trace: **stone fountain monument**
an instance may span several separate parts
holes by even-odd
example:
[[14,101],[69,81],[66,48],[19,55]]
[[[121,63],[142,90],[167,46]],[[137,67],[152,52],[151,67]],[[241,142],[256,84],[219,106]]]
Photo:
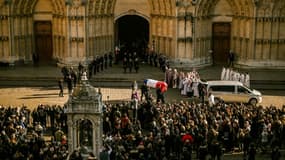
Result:
[[102,108],[102,95],[98,93],[96,89],[88,83],[88,78],[87,80],[86,72],[84,72],[79,83],[76,87],[71,95],[70,95],[66,105],[68,106],[66,111],[67,115],[68,135],[68,149],[70,154],[76,150],[80,150],[83,158],[86,159],[89,153],[93,153],[95,156],[99,157],[100,150],[102,147],[103,123],[102,115],[103,117]]

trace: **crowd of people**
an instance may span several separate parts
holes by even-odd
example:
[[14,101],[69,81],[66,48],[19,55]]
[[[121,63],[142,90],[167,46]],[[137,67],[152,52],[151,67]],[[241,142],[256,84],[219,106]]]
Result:
[[73,68],[73,66],[69,67],[64,66],[61,70],[63,77],[63,78],[58,80],[58,85],[60,90],[59,95],[61,97],[63,97],[63,92],[64,84],[65,82],[68,89],[68,93],[70,94],[73,92],[73,88],[75,88],[77,84],[80,80],[83,73],[83,72],[87,72],[88,74],[89,79],[90,79],[95,75],[113,66],[113,53],[111,52],[98,56],[97,56],[86,66],[83,65],[85,64],[79,63],[77,69]]
[[138,73],[139,67],[140,62],[139,57],[136,52],[128,52],[130,53],[124,52],[123,59],[123,65],[124,73],[126,73],[128,69],[129,73],[132,73],[133,68],[137,74]]
[[103,55],[97,56],[88,64],[89,79],[90,78],[92,78],[92,76],[98,74],[96,73],[102,72],[108,68],[108,67],[112,67],[113,65],[113,58],[114,60],[113,54],[114,53],[110,52]]
[[221,76],[221,80],[227,80],[238,81],[244,84],[245,86],[250,87],[250,77],[249,73],[241,73],[237,71],[236,71],[232,68],[227,68],[223,67],[222,69]]
[[195,67],[192,71],[188,72],[180,71],[180,72],[176,70],[178,69],[167,68],[166,66],[165,75],[165,81],[168,85],[168,87],[172,88],[176,88],[180,90],[181,97],[182,96],[190,97],[194,97],[198,98],[204,102],[204,97],[206,94],[206,86],[204,80],[201,79],[199,74],[196,70]]
[[161,71],[165,72],[167,67],[168,69],[169,67],[170,66],[168,57],[167,57],[163,54],[159,54],[155,52],[151,52],[149,53],[144,55],[144,59],[143,62],[149,64],[150,66],[159,67]]
[[258,151],[267,152],[272,148],[272,159],[281,159],[279,148],[285,148],[285,105],[281,110],[273,106],[267,107],[261,107],[248,106],[241,104],[225,104],[221,103],[211,107],[205,103],[197,103],[185,101],[174,103],[153,103],[150,101],[143,101],[138,104],[137,119],[130,108],[131,104],[126,103],[120,104],[107,104],[106,110],[104,114],[104,125],[105,146],[110,152],[110,159],[175,159],[189,159],[194,158],[191,153],[195,153],[198,159],[205,159],[207,155],[220,158],[224,152],[240,151],[244,151],[244,157],[253,158]]
[[[165,81],[169,87],[179,89],[182,96],[199,97],[201,101],[184,101],[169,103],[159,98],[155,101],[154,97],[149,93],[149,89],[144,83],[141,87],[142,92],[140,96],[137,90],[140,86],[135,82],[132,86],[132,101],[120,103],[107,103],[103,105],[103,147],[97,160],[189,160],[193,159],[206,160],[207,157],[220,159],[225,152],[243,151],[244,159],[254,160],[258,151],[265,153],[270,152],[272,160],[280,160],[282,156],[279,149],[285,147],[285,106],[280,109],[274,106],[255,106],[240,104],[226,104],[222,102],[212,105],[205,102],[203,98],[206,93],[204,83],[200,78],[199,73],[194,69],[190,72],[179,72],[175,69],[170,68],[166,57],[152,53],[146,55],[142,61],[156,67],[160,67],[165,73]],[[67,135],[67,116],[65,112],[65,106],[50,106],[41,104],[33,110],[26,106],[18,107],[0,106],[0,154],[2,160],[58,160],[65,159],[70,155],[70,159],[81,160],[80,150],[68,154]],[[62,71],[64,78],[58,82],[60,87],[66,81],[70,94],[80,79],[81,74],[85,71],[83,65],[79,63],[78,70],[64,67]],[[88,66],[89,77],[113,65],[113,57],[111,53],[95,58]],[[221,75],[221,80],[237,80],[249,87],[249,75],[236,72],[230,68],[223,68]],[[124,72],[132,72],[130,65],[138,72],[140,66],[135,64],[140,58],[134,53],[130,54],[125,53],[123,57]],[[62,88],[59,95],[63,97]],[[52,137],[46,141],[45,136]]]
[[[254,157],[258,151],[271,154],[273,160],[278,160],[282,157],[279,149],[285,147],[285,106],[280,109],[273,106],[264,107],[260,106],[257,107],[240,104],[226,104],[220,103],[210,107],[207,103],[200,103],[185,101],[170,103],[156,103],[152,98],[139,101],[135,113],[131,102],[117,103],[113,104],[109,103],[104,105],[103,122],[103,134],[104,147],[100,155],[107,154],[109,159],[150,160],[162,159],[169,160],[189,160],[193,158],[204,160],[207,156],[220,158],[224,152],[243,151],[245,157]],[[33,159],[37,160],[44,159],[65,159],[68,155],[66,115],[64,111],[66,107],[41,105],[31,111],[27,106],[19,107],[1,107],[1,112],[0,117],[1,121],[0,126],[1,133],[0,138],[0,152],[1,156],[4,160],[19,159]],[[43,135],[48,135],[52,137],[48,142]],[[71,160],[74,155],[80,156],[80,151],[75,151],[79,154],[72,153]],[[101,156],[100,159],[104,160]]]
[[[40,104],[38,107],[32,110],[27,106],[18,107],[4,106],[0,106],[0,151],[1,159],[6,160],[59,160],[66,159],[68,155],[68,150],[66,134],[67,133],[66,116],[64,112],[64,108],[59,106],[54,106],[44,105]],[[48,141],[44,138],[44,134],[48,134],[52,138]]]
[[[207,89],[206,88],[207,84],[205,80],[201,79],[199,74],[194,67],[193,70],[189,72],[183,71],[179,71],[178,72],[176,68],[170,68],[166,67],[165,72],[165,76],[164,80],[168,85],[169,88],[175,88],[179,89],[181,96],[194,98],[199,99],[203,102],[206,95],[210,100],[210,93],[207,93]],[[223,67],[222,69],[221,76],[221,80],[230,81],[238,81],[244,84],[245,86],[250,87],[250,75],[247,73],[240,73],[232,68],[227,68]]]
[[90,79],[95,75],[111,67],[115,64],[118,65],[122,60],[122,65],[125,73],[129,72],[130,74],[134,69],[137,74],[141,63],[146,63],[150,65],[155,67],[159,67],[164,73],[169,66],[169,62],[167,57],[162,54],[158,54],[154,52],[148,53],[144,53],[143,55],[139,55],[138,56],[136,52],[124,52],[123,54],[118,50],[119,51],[115,51],[115,61],[113,61],[113,54],[112,52],[103,55],[97,56],[85,67],[82,63],[79,63],[77,68],[76,70],[73,66],[69,67],[64,66],[61,70],[63,77],[58,79],[59,94],[60,98],[64,96],[63,92],[65,84],[66,82],[66,84],[69,96],[73,92],[73,88],[75,88],[81,77],[83,73],[84,72],[88,72],[88,78]]
[[131,73],[133,69],[134,69],[137,74],[138,72],[140,64],[141,63],[145,63],[155,67],[159,67],[164,73],[166,66],[169,66],[169,63],[167,57],[162,54],[158,54],[154,52],[146,53],[143,55],[138,56],[136,52],[124,52],[123,54],[123,58],[122,60],[124,72],[125,73],[126,73],[128,69],[129,73]]

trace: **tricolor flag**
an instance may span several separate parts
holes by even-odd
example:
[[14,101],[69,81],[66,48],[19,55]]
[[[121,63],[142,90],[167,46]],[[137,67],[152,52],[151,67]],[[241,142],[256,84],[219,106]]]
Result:
[[167,83],[163,81],[159,81],[151,79],[145,79],[144,82],[148,87],[156,88],[160,88],[161,92],[163,92],[167,91],[167,87],[168,87]]

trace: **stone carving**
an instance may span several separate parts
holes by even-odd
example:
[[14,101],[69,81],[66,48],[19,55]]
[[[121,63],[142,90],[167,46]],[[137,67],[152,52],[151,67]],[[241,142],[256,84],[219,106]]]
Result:
[[73,4],[75,8],[76,6],[76,8],[80,6],[81,4],[81,0],[73,0]]
[[85,90],[81,90],[79,93],[78,98],[82,99],[86,99],[84,100],[88,99],[89,95],[87,91]]

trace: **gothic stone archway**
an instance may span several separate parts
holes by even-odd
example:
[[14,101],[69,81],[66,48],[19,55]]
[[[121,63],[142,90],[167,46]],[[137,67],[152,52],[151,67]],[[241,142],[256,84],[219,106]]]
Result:
[[[198,28],[195,34],[196,40],[196,51],[195,55],[198,57],[204,53],[210,53],[209,50],[213,50],[213,59],[215,63],[221,63],[225,64],[229,50],[233,50],[236,54],[239,60],[244,58],[248,58],[252,53],[252,48],[253,36],[251,36],[252,31],[253,32],[251,27],[248,27],[255,21],[251,18],[253,15],[253,11],[254,5],[252,1],[248,0],[243,1],[235,0],[214,0],[210,1],[206,0],[200,0],[197,6],[195,15],[197,18],[197,22],[196,27]],[[199,30],[202,26],[206,26],[204,28]],[[204,48],[205,45],[208,48]]]
[[149,23],[147,20],[140,16],[136,15],[126,15],[116,20],[115,25],[115,33],[116,37],[115,38],[115,42],[116,44],[121,46],[121,48],[122,52],[126,51],[133,52],[137,52],[141,57],[145,52],[145,50],[149,42]]
[[35,53],[38,57],[33,61],[38,61],[42,64],[49,63],[52,59],[52,26],[50,21],[36,21],[34,22],[35,36]]
[[212,40],[213,56],[213,60],[215,64],[223,64],[223,65],[227,63],[227,59],[230,48],[231,24],[226,22],[215,22],[217,23],[213,23],[213,33]]

